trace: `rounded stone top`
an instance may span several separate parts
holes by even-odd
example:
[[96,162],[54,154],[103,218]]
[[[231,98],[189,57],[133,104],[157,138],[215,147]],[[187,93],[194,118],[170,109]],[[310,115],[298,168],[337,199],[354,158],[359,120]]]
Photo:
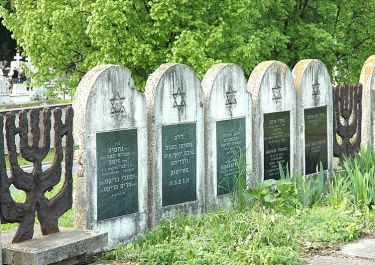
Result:
[[[359,82],[362,83],[364,91],[365,90],[369,90],[371,85],[371,80],[375,79],[375,55],[372,55],[366,60],[362,68],[362,69]],[[375,89],[375,86],[373,86],[374,87]]]
[[[86,130],[85,126],[86,122],[86,118],[90,115],[90,109],[88,109],[90,104],[91,96],[98,92],[97,89],[103,87],[103,89],[109,88],[102,81],[109,81],[109,77],[117,80],[119,78],[111,73],[117,73],[121,71],[124,76],[130,77],[126,84],[131,90],[134,86],[134,83],[131,77],[131,73],[129,69],[125,67],[118,65],[106,64],[108,65],[100,65],[93,68],[86,73],[80,82],[74,96],[72,105],[75,113],[74,120],[74,139],[79,145],[83,144],[84,135]],[[108,91],[101,91],[101,93],[108,94]],[[103,79],[108,76],[108,80]]]
[[176,63],[166,63],[164,64],[163,64],[148,77],[146,85],[145,92],[148,107],[149,106],[153,106],[154,100],[158,93],[161,88],[161,84],[163,80],[168,74],[169,73],[174,71],[189,72],[193,74],[197,80],[199,80],[198,79],[194,71],[188,66],[184,64]]
[[279,61],[273,60],[269,61],[265,61],[258,64],[254,69],[251,74],[249,78],[247,87],[249,92],[255,97],[257,98],[259,94],[260,92],[261,94],[260,88],[265,76],[271,69],[276,68],[278,72],[282,74],[289,73],[291,74],[289,67],[284,63]]
[[148,78],[145,91],[148,113],[151,118],[155,118],[158,122],[169,123],[193,120],[197,118],[193,111],[197,105],[202,103],[202,94],[201,83],[194,71],[187,65],[176,63],[166,63],[168,64],[163,64],[154,72]]
[[217,79],[220,74],[227,70],[231,71],[232,73],[236,72],[240,75],[244,76],[244,72],[242,68],[239,66],[235,64],[231,63],[223,63],[219,64],[216,64],[209,69],[204,76],[202,82],[202,86],[205,99],[206,102],[209,101],[211,96],[214,85]]
[[328,70],[323,62],[317,59],[305,59],[298,62],[293,69],[292,74],[294,79],[295,89],[300,91],[301,87],[302,81],[305,77],[307,73],[313,69],[313,66],[321,70],[319,71],[324,71],[324,75],[329,76]]
[[[271,111],[278,111],[285,110],[289,109],[289,102],[292,102],[292,106],[295,101],[295,89],[293,88],[294,84],[292,74],[289,68],[285,63],[278,61],[265,61],[258,64],[254,69],[251,74],[247,84],[247,91],[251,93],[253,105],[262,109],[266,108]],[[270,106],[272,103],[270,98],[267,97],[272,94],[274,86],[277,86],[278,90],[278,94],[280,97],[281,104],[277,107]],[[268,88],[268,91],[263,90]],[[282,95],[282,98],[287,100],[281,100]]]

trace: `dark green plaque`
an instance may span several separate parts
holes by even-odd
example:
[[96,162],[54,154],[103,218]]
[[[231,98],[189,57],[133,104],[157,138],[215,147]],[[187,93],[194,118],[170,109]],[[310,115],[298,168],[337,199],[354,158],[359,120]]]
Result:
[[242,160],[246,161],[245,155],[246,143],[246,127],[245,118],[239,118],[237,119],[225,120],[216,122],[216,135],[217,157],[217,194],[220,195],[227,194],[233,190],[235,178],[238,176],[238,163],[242,164]]
[[168,125],[162,127],[162,206],[174,205],[177,204],[196,200],[196,123],[187,123],[189,124]]
[[314,174],[321,161],[325,171],[328,167],[327,140],[327,106],[319,107],[304,109],[305,131],[305,175]]
[[271,179],[280,179],[279,163],[281,164],[285,171],[287,164],[289,169],[290,159],[290,114],[289,110],[284,112],[278,112],[274,113],[264,114],[264,123],[263,127],[264,131],[264,180]]
[[96,134],[97,162],[97,220],[102,220],[138,212],[138,165],[137,142],[137,129],[126,130],[106,132]]

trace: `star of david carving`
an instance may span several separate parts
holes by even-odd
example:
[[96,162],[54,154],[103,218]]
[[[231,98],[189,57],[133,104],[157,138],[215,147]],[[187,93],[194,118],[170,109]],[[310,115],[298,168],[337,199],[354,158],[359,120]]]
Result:
[[226,105],[230,107],[231,108],[232,106],[237,104],[236,97],[236,93],[238,92],[234,90],[232,86],[229,86],[229,88],[226,92]]
[[319,97],[320,93],[320,83],[319,85],[318,81],[314,81],[316,82],[312,85],[313,90],[312,95],[316,101]]
[[177,108],[180,113],[185,107],[186,105],[185,99],[186,93],[179,85],[176,92],[172,94],[173,96],[174,101],[173,108]]
[[272,93],[273,95],[272,99],[276,105],[279,105],[281,103],[282,97],[281,91],[282,87],[281,86],[277,84],[273,89],[272,87]]
[[116,93],[113,98],[110,99],[111,105],[111,114],[119,115],[120,114],[124,114],[125,112],[125,107],[123,105],[125,98],[120,96],[119,92],[116,92]]

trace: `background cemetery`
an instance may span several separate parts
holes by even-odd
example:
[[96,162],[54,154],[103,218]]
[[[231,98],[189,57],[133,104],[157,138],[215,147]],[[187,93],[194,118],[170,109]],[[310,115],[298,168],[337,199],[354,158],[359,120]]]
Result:
[[[52,113],[50,109],[15,110],[3,115],[3,124],[1,168],[1,215],[3,223],[20,223],[17,234],[4,233],[2,240],[3,262],[7,264],[26,264],[25,260],[31,264],[42,264],[55,262],[97,250],[112,249],[118,244],[130,242],[147,231],[156,228],[161,220],[178,212],[200,215],[211,209],[230,208],[234,205],[232,193],[240,177],[244,177],[248,188],[253,189],[265,180],[282,178],[282,171],[299,172],[313,179],[321,173],[328,178],[332,178],[333,157],[357,153],[360,144],[372,143],[374,138],[372,106],[372,92],[375,88],[375,56],[365,62],[360,79],[362,85],[333,87],[325,64],[318,60],[302,60],[292,70],[280,61],[266,61],[257,65],[247,81],[243,70],[235,64],[215,64],[205,75],[201,83],[191,68],[183,64],[163,64],[149,76],[144,93],[137,91],[130,71],[125,67],[114,65],[96,66],[83,77],[75,94],[73,104],[62,111],[58,106]],[[57,219],[73,206],[74,213],[74,231],[89,231],[82,243],[82,233],[69,241],[76,246],[68,248],[62,243],[47,250],[38,245],[39,235],[33,240],[33,227],[36,210],[44,235],[51,234],[46,240],[63,240],[57,236]],[[26,191],[26,204],[15,204],[10,194],[16,189]],[[17,156],[33,162],[34,171],[28,174],[18,165]],[[51,148],[55,149],[55,157],[49,169],[43,169],[41,165]],[[64,187],[52,198],[45,199],[44,192],[52,188],[61,181]],[[76,157],[79,168],[73,173],[73,138],[77,146]],[[9,168],[5,168],[5,159],[10,161]],[[35,253],[36,249],[50,254]]]
[[[23,58],[18,52],[9,65],[7,61],[0,62],[0,105],[6,106],[35,103],[41,104],[47,97],[47,91],[52,89],[56,86],[56,82],[52,80],[41,85],[37,85],[30,77],[31,72],[35,70],[29,57]],[[61,96],[65,98],[65,94]]]

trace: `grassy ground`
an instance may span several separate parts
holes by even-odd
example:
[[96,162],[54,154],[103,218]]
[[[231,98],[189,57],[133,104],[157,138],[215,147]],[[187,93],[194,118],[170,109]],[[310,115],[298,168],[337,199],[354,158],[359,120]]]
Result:
[[233,198],[234,204],[233,209],[224,209],[204,214],[198,217],[180,214],[171,219],[163,219],[156,229],[140,236],[139,241],[118,247],[113,250],[99,255],[97,259],[110,259],[126,264],[147,264],[151,265],[174,264],[240,264],[281,265],[305,264],[304,257],[318,253],[328,253],[344,243],[352,241],[367,235],[374,235],[375,227],[375,192],[375,151],[372,149],[362,150],[357,157],[345,163],[343,172],[334,174],[330,180],[325,179],[323,172],[319,172],[315,178],[309,178],[296,174],[283,176],[282,180],[276,181],[272,180],[263,182],[256,188],[249,190],[235,190]]
[[213,264],[273,264],[277,265],[284,264],[304,264],[303,257],[318,252],[328,252],[333,249],[339,244],[351,241],[374,231],[375,212],[360,214],[346,209],[331,207],[318,207],[296,210],[292,212],[281,212],[260,206],[256,206],[250,210],[221,210],[196,217],[181,215],[171,219],[165,219],[155,230],[144,235],[135,243],[117,247],[115,250],[103,254],[97,259],[109,259],[132,264]]
[[30,103],[22,104],[16,104],[4,105],[0,106],[0,110],[3,110],[20,108],[35,107],[52,105],[59,104],[67,104],[72,103],[72,100],[70,99],[51,99],[41,102]]
[[[64,227],[72,227],[73,225],[73,211],[72,209],[68,211],[64,214],[64,215],[59,218],[59,226]],[[14,201],[20,203],[21,203],[25,202],[26,194],[22,191],[17,190],[16,192],[12,192],[11,195]],[[51,198],[57,194],[61,189],[63,185],[65,180],[63,176],[59,184],[55,186],[53,190],[45,194],[47,198]],[[18,227],[18,224],[2,224],[0,225],[1,231],[12,229]],[[74,175],[73,180],[73,185],[76,178]],[[37,225],[39,223],[37,219],[36,221]]]
[[[52,148],[48,153],[44,160],[43,159],[43,164],[45,164],[52,163],[54,159],[55,155],[55,149]],[[18,162],[21,167],[26,167],[34,165],[30,162],[26,160],[19,155],[18,154],[17,160],[18,158]],[[9,160],[9,154],[5,155],[6,165],[7,169],[9,169],[10,165]],[[78,149],[78,147],[76,146],[74,146],[74,151]],[[64,147],[64,151],[65,153],[65,149]]]

